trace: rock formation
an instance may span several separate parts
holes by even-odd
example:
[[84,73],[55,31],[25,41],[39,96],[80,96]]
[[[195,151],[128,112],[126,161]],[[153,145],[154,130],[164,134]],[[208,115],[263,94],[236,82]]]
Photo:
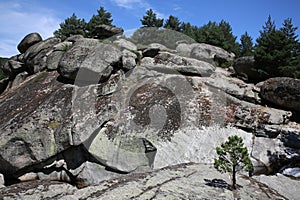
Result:
[[[227,179],[211,169],[215,155],[215,147],[220,145],[230,135],[238,135],[242,137],[249,151],[254,167],[253,175],[257,176],[296,171],[299,163],[300,147],[300,128],[297,120],[297,88],[299,80],[286,81],[282,78],[266,81],[259,87],[239,79],[222,66],[233,63],[234,55],[214,46],[203,44],[191,44],[179,43],[175,51],[157,43],[139,49],[139,45],[123,38],[113,37],[103,41],[74,36],[62,41],[53,37],[27,46],[25,52],[9,59],[2,69],[10,78],[1,81],[1,87],[6,88],[0,96],[0,172],[3,176],[6,187],[0,190],[0,197],[26,198],[35,193],[37,198],[91,198],[136,199],[161,198],[165,195],[175,198],[213,198],[217,199],[232,198],[232,193],[228,188]],[[259,182],[260,178],[247,178],[240,174],[242,188],[238,192],[242,198],[250,195],[254,198],[293,198],[292,191],[284,192],[284,189],[265,185]],[[66,183],[47,182],[43,180],[62,181]],[[288,182],[290,178],[280,176],[283,180]],[[30,180],[32,181],[10,186],[9,185]],[[277,105],[269,104],[265,105],[266,100]],[[262,182],[268,182],[267,175]],[[17,193],[12,187],[19,187]],[[103,33],[103,39],[109,36]],[[66,184],[71,183],[77,187]]]

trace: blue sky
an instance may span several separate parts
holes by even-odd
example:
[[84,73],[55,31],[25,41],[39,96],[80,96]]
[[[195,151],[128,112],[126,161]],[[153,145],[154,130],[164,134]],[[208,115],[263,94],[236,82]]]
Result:
[[[96,13],[100,6],[104,6],[106,10],[112,13],[113,24],[121,27],[128,32],[141,26],[140,20],[147,9],[151,8],[162,18],[166,18],[171,14],[178,17],[181,21],[190,22],[195,25],[201,26],[210,20],[218,22],[223,19],[227,21],[231,24],[234,35],[239,36],[246,31],[255,39],[259,36],[259,33],[269,14],[276,23],[277,27],[280,27],[284,19],[289,17],[293,19],[293,25],[300,27],[300,0],[254,0],[250,1],[234,0],[216,0],[212,1],[196,0],[170,0],[166,1],[162,0],[48,0],[0,0],[0,57],[8,57],[18,54],[16,46],[25,35],[32,32],[39,32],[44,39],[51,37],[54,30],[59,29],[59,24],[74,13],[80,18],[84,18],[87,22]],[[299,29],[297,33],[299,36]]]

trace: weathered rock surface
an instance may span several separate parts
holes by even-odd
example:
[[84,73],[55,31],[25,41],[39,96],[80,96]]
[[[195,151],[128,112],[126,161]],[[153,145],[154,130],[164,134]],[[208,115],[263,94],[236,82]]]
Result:
[[101,24],[102,25],[98,25],[95,27],[95,31],[97,35],[96,36],[97,39],[106,39],[116,35],[122,34],[125,31],[121,28],[117,28],[119,27],[112,26]]
[[5,91],[5,90],[7,87],[9,82],[9,78],[7,77],[8,78],[1,79],[0,82],[0,94]]
[[[292,112],[260,105],[260,98],[257,94],[263,86],[255,86],[234,78],[229,71],[214,67],[211,63],[217,64],[231,63],[234,55],[219,49],[201,44],[186,45],[189,56],[193,52],[200,60],[179,55],[174,51],[165,50],[158,44],[149,45],[148,49],[155,49],[155,53],[149,57],[144,53],[135,51],[132,44],[129,50],[122,42],[109,44],[93,39],[86,39],[76,36],[63,43],[53,38],[38,43],[32,46],[23,54],[11,58],[7,65],[9,70],[22,68],[10,78],[10,86],[13,81],[19,82],[0,96],[0,163],[0,173],[4,175],[5,183],[8,187],[0,190],[0,195],[16,198],[58,198],[72,199],[81,198],[147,199],[151,198],[162,199],[166,197],[175,198],[208,198],[221,199],[232,198],[232,193],[225,182],[214,178],[221,177],[210,165],[200,165],[194,163],[203,163],[212,164],[216,155],[215,149],[230,135],[238,135],[242,137],[251,157],[254,167],[253,174],[266,174],[285,173],[287,169],[296,169],[300,152],[300,131],[299,124],[290,121]],[[242,186],[238,193],[242,199],[264,198],[285,199],[281,194],[253,179],[238,176]],[[71,183],[79,188],[86,187],[80,190],[72,186],[55,182],[46,184],[42,180],[56,180]],[[17,182],[31,180],[35,182],[18,184],[18,191],[9,185]],[[29,76],[23,81],[16,81],[24,74]],[[41,72],[46,66],[48,70],[55,70]],[[184,47],[182,42],[177,48]]]
[[274,78],[271,78],[265,81],[264,82],[260,90],[260,94],[263,99],[274,104],[287,109],[291,109],[293,110],[300,111],[300,80],[298,79],[289,78],[285,77],[278,77]]
[[[236,193],[230,190],[230,181],[227,175],[221,174],[215,171],[211,165],[200,165],[190,163],[167,167],[150,173],[143,173],[131,175],[127,175],[120,178],[114,178],[94,186],[90,186],[82,189],[77,189],[70,185],[64,183],[52,181],[44,181],[26,182],[12,186],[7,187],[0,190],[0,197],[8,199],[30,199],[34,198],[41,199],[49,198],[54,199],[146,199],[228,199],[238,198],[245,199],[293,199],[297,198],[297,192],[299,185],[297,181],[290,181],[281,176],[280,178],[274,177],[265,177],[261,180],[267,183],[264,184],[252,178],[247,178],[243,175],[239,175],[237,181],[240,186]],[[281,183],[274,184],[267,184],[273,180],[284,180],[289,184],[296,184],[289,188]],[[285,196],[287,188],[290,192]]]
[[256,82],[257,80],[261,80],[262,75],[258,73],[255,69],[255,63],[254,56],[245,56],[247,57],[243,57],[237,58],[234,62],[233,67],[239,78],[240,77],[242,80],[247,81],[252,81]]
[[168,68],[179,72],[183,74],[186,74],[200,76],[204,77],[209,76],[214,72],[215,68],[214,66],[206,62],[200,61],[195,59],[183,57],[173,54],[166,52],[160,52],[154,59],[154,64],[153,68],[157,67],[164,68],[168,69]]
[[13,80],[15,76],[19,73],[23,72],[27,69],[26,68],[23,62],[18,61],[18,57],[16,56],[11,57],[5,64],[4,64],[2,68],[3,72],[9,76],[11,80]]
[[146,57],[152,57],[152,58],[156,56],[160,50],[159,48],[153,47],[149,47],[144,50],[143,51],[143,56]]
[[137,46],[133,43],[127,40],[123,39],[117,39],[119,40],[115,40],[113,43],[118,45],[119,47],[124,48],[131,51],[137,51]]
[[300,184],[299,180],[294,180],[280,174],[276,174],[276,176],[267,176],[263,175],[255,177],[255,179],[264,184],[272,188],[279,193],[284,194],[284,195],[286,198],[287,199],[291,199],[295,200],[299,198],[299,196],[297,192],[295,192],[300,185]]
[[233,77],[230,77],[230,75],[228,75],[228,72],[220,68],[218,68],[214,74],[213,74],[209,77],[205,79],[206,84],[213,87],[218,88],[230,95],[242,100],[253,103],[260,103],[261,101],[260,97],[259,96],[259,88],[256,87],[252,84],[247,84],[241,80]]
[[179,54],[185,56],[197,59],[198,60],[207,62],[213,64],[217,64],[215,65],[220,66],[223,64],[227,62],[233,62],[235,56],[233,53],[229,53],[223,49],[218,47],[213,46],[208,44],[200,43],[202,44],[197,43],[189,44],[182,43],[178,45],[176,49]]
[[64,41],[66,42],[70,42],[74,43],[79,40],[83,39],[85,38],[81,35],[74,35],[69,37]]
[[102,78],[106,78],[110,75],[114,68],[114,66],[117,66],[121,59],[122,54],[120,50],[112,45],[108,44],[101,43],[95,39],[83,39],[78,41],[64,54],[59,63],[58,72],[64,77],[75,81],[78,71],[86,77],[80,77],[89,80],[93,80],[95,84]]
[[27,50],[24,54],[24,62],[29,73],[33,74],[43,70],[46,69],[47,65],[46,63],[49,52],[51,52],[53,50],[54,46],[60,42],[60,39],[56,38],[50,38],[48,39],[35,44],[28,49]]
[[132,69],[138,64],[136,62],[137,58],[137,54],[134,53],[126,49],[125,48],[122,52],[122,65],[123,69],[127,70],[131,70]]
[[24,71],[25,72],[20,73],[17,75],[16,76],[12,82],[10,87],[13,87],[18,85],[24,81],[29,75],[28,72]]
[[18,45],[17,48],[18,49],[20,53],[25,53],[28,48],[37,43],[42,41],[42,38],[39,33],[31,33],[27,35],[26,35]]

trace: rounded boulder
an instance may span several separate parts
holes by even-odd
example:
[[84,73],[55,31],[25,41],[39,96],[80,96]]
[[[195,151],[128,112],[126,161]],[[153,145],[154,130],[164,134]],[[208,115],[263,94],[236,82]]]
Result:
[[42,38],[39,33],[31,33],[27,35],[26,35],[18,45],[17,48],[18,49],[20,53],[25,53],[28,48],[41,41],[42,41]]

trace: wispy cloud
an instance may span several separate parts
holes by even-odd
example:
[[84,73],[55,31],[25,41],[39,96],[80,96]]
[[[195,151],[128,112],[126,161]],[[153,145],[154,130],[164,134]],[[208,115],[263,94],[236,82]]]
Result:
[[[16,47],[22,38],[29,33],[34,32],[39,32],[44,39],[51,37],[54,30],[58,29],[61,20],[57,18],[51,10],[44,8],[36,7],[32,5],[30,6],[25,6],[21,2],[15,1],[10,2],[0,2],[0,23],[2,27],[0,30],[0,41],[1,45],[0,50],[0,56],[4,57],[8,57],[13,55],[18,54]],[[31,9],[25,9],[29,7]]]
[[174,4],[173,6],[173,10],[176,11],[178,11],[182,9],[182,7],[177,4]]
[[157,15],[158,18],[162,19],[166,19],[170,16],[169,15],[159,12],[155,10],[154,11]]
[[128,9],[139,8],[148,8],[150,7],[149,3],[145,0],[110,0],[118,6],[121,7]]

